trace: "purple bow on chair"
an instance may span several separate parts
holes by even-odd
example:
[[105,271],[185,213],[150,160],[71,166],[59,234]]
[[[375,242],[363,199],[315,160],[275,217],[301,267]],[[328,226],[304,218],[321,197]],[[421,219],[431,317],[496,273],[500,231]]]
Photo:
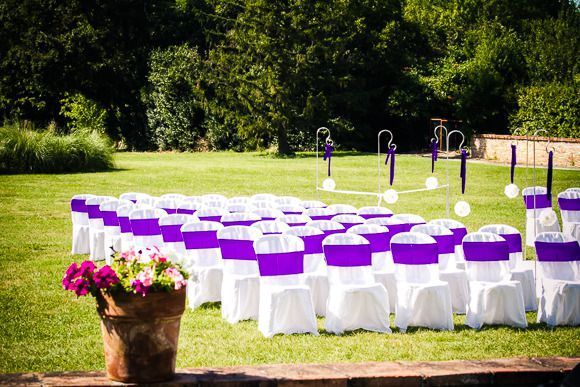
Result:
[[328,175],[330,178],[331,174],[331,159],[334,148],[331,144],[327,142],[325,145],[325,152],[323,157],[323,161],[326,161],[328,158]]
[[437,161],[438,155],[438,148],[437,150],[438,143],[436,139],[432,139],[431,142],[431,149],[432,173],[434,172],[435,162]]
[[395,145],[391,146],[387,152],[386,158],[385,160],[385,164],[386,166],[389,162],[389,158],[391,159],[390,170],[390,177],[389,181],[391,186],[392,186],[394,180],[395,170]]
[[517,162],[516,159],[516,146],[517,145],[513,144],[511,146],[511,161],[510,180],[512,185],[514,182],[515,167]]
[[461,161],[460,176],[462,180],[462,193],[463,195],[465,191],[466,181],[466,166],[467,152],[464,148],[461,151]]
[[553,151],[549,151],[548,158],[547,182],[546,186],[547,188],[547,198],[550,202],[552,198],[552,192],[551,194],[552,188],[553,167]]

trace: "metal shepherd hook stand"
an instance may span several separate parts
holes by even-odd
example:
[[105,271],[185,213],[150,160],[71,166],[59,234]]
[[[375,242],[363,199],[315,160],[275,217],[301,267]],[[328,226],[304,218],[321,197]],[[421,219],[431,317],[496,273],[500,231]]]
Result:
[[446,134],[446,217],[449,218],[450,214],[450,191],[449,168],[449,140],[451,136],[455,133],[461,135],[462,140],[458,148],[460,150],[461,150],[465,141],[465,136],[460,130],[454,130]]

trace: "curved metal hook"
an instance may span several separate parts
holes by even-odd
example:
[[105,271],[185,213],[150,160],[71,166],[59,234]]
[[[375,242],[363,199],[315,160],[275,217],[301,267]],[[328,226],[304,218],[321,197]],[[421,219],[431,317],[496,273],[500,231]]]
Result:
[[[516,136],[518,135],[527,136],[529,131],[529,129],[526,129],[522,127],[518,127],[520,128],[516,128],[512,134],[512,135]],[[517,140],[512,140],[511,145],[517,145]],[[524,132],[522,133],[517,133],[519,132]]]
[[378,150],[380,154],[380,139],[382,134],[386,132],[390,134],[390,138],[387,145],[388,148],[394,148],[392,149],[396,150],[397,146],[396,144],[393,144],[393,137],[394,139],[393,133],[389,130],[384,129],[384,130],[379,131],[378,136]]
[[[325,140],[325,143],[331,143],[333,142],[331,138],[331,134],[329,129],[325,127],[321,127],[319,128],[318,128],[316,133],[318,138],[318,134],[322,131],[326,131],[328,134],[328,135]],[[318,144],[317,145],[318,147]]]
[[439,125],[434,128],[434,134],[435,138],[434,138],[439,144],[440,142],[440,140],[437,134],[437,130],[440,128],[444,129],[446,137],[448,133],[448,129],[443,125]]
[[465,141],[465,137],[463,133],[464,132],[462,132],[458,130],[453,130],[447,134],[446,138],[447,144],[449,141],[449,139],[451,135],[455,133],[459,133],[461,135],[462,139],[462,140],[458,148],[461,149],[462,149],[463,145]]

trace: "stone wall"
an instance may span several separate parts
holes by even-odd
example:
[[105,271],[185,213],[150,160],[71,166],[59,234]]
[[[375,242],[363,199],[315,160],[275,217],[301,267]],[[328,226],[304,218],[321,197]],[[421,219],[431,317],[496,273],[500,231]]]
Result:
[[[526,161],[526,149],[528,153],[529,166],[533,164],[534,144],[530,137],[528,142],[525,136],[498,135],[492,134],[481,134],[472,136],[471,145],[472,157],[485,159],[509,164],[511,161],[511,144],[515,143],[517,147],[517,161],[518,165],[523,166]],[[554,149],[554,166],[565,167],[580,167],[580,139],[562,138],[550,138],[549,147]],[[536,165],[547,165],[548,155],[546,148],[548,144],[548,137],[534,137],[535,143]]]

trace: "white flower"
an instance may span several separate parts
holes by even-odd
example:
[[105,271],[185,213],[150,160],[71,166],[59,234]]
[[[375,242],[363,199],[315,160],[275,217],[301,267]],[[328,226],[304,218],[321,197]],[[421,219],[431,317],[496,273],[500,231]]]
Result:
[[545,208],[540,212],[539,217],[540,224],[544,226],[551,226],[555,224],[558,220],[556,214],[553,210],[552,208]]
[[332,191],[333,190],[335,189],[336,185],[335,181],[331,178],[327,178],[323,181],[322,186],[323,184],[323,189]]
[[512,199],[517,197],[519,193],[519,189],[517,185],[513,184],[509,184],[508,186],[507,184],[504,190],[504,194],[509,198]]
[[396,203],[398,200],[398,195],[397,191],[393,189],[389,189],[384,192],[383,197],[385,201],[386,202],[390,204]]
[[465,217],[469,215],[471,210],[469,204],[465,201],[459,201],[455,204],[454,209],[454,211],[457,216],[461,217]]
[[438,180],[436,177],[432,176],[426,179],[425,184],[426,188],[430,189],[434,189],[438,187],[439,185]]

